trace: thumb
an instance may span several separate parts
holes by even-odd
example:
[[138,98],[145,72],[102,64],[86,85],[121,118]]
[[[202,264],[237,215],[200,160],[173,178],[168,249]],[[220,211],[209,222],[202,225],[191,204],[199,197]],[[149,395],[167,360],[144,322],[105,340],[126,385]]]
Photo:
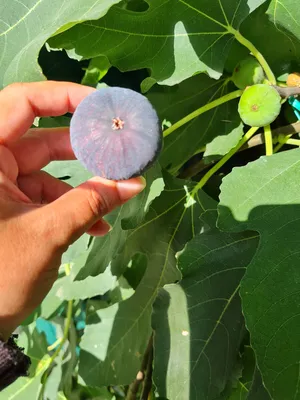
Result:
[[46,213],[48,221],[45,221],[45,213],[43,218],[47,225],[51,224],[52,237],[59,241],[58,245],[67,246],[79,238],[82,234],[86,232],[98,221],[106,214],[110,212],[115,208],[121,205],[141,192],[145,187],[146,182],[144,178],[140,177],[122,181],[111,181],[98,177],[94,177],[77,187],[69,191],[53,202],[41,208],[40,211]]

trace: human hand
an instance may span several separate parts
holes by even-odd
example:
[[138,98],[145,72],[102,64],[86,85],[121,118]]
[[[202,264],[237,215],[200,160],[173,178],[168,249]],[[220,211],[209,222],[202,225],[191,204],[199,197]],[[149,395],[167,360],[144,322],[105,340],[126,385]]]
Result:
[[95,89],[71,83],[46,81],[42,82],[10,85],[0,92],[0,271],[1,275],[0,288],[0,333],[6,340],[13,331],[41,302],[52,286],[57,276],[63,252],[78,238],[85,232],[95,235],[105,235],[111,227],[101,218],[106,214],[142,191],[145,185],[141,178],[136,178],[126,181],[115,182],[95,177],[75,188],[59,180],[40,170],[51,161],[75,159],[70,143],[68,128],[30,129],[36,116],[56,116],[74,111],[81,100]]

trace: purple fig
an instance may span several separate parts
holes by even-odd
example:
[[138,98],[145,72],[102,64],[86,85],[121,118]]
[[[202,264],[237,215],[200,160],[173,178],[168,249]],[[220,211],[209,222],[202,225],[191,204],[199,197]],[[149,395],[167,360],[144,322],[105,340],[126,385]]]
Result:
[[161,124],[156,112],[146,97],[132,90],[118,87],[102,88],[90,94],[78,105],[71,119],[70,130],[71,144],[76,157],[84,166],[88,170],[94,174],[107,179],[116,180],[128,179],[140,175],[154,163],[162,149],[162,133]]

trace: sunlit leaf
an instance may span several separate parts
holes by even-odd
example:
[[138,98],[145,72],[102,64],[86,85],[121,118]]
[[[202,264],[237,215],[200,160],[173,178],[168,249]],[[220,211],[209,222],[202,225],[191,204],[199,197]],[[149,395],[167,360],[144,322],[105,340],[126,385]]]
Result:
[[265,0],[225,0],[221,2],[205,0],[175,0],[148,0],[149,8],[143,12],[136,12],[115,6],[109,11],[105,17],[97,21],[86,21],[51,39],[50,43],[52,47],[64,48],[68,49],[75,48],[76,52],[86,58],[96,57],[102,54],[106,55],[111,64],[123,71],[145,68],[151,68],[151,84],[145,84],[148,88],[157,81],[162,84],[173,85],[182,81],[199,72],[207,72],[212,78],[219,78],[222,73],[225,61],[234,37],[231,33],[230,27],[238,29],[242,21]]
[[[112,383],[127,384],[136,376],[151,333],[151,321],[152,305],[159,290],[164,284],[174,282],[180,279],[180,274],[176,267],[176,252],[182,249],[185,243],[200,231],[202,225],[199,216],[210,204],[206,195],[201,193],[198,202],[190,198],[190,186],[187,182],[179,180],[173,180],[170,176],[165,176],[165,188],[161,195],[153,201],[145,218],[141,224],[128,232],[126,245],[113,262],[113,268],[119,270],[124,268],[136,253],[144,253],[147,258],[147,268],[135,292],[129,299],[110,307],[90,310],[87,317],[87,326],[81,343],[80,368],[80,374],[86,384],[97,386]],[[124,368],[124,359],[126,359],[126,368]]]
[[300,282],[298,245],[300,228],[299,221],[300,209],[299,205],[300,195],[298,182],[300,178],[300,150],[298,149],[268,157],[264,157],[242,168],[237,168],[228,176],[224,179],[221,189],[218,224],[220,228],[232,231],[247,229],[257,230],[260,234],[260,243],[257,251],[247,270],[241,286],[241,294],[243,302],[243,310],[251,337],[251,344],[255,352],[259,369],[262,375],[262,379],[272,398],[276,400],[281,400],[298,397],[298,384],[300,352],[297,340],[300,334],[299,313],[299,292],[298,283]]
[[112,5],[117,3],[121,0],[103,0],[99,1],[89,0],[82,1],[78,0],[62,3],[61,0],[24,0],[20,1],[10,0],[5,0],[0,3],[0,89],[10,83],[21,81],[31,81],[45,79],[37,62],[39,52],[45,41],[61,27],[69,23],[73,24],[81,20],[99,18],[105,14]]
[[229,234],[215,231],[195,236],[186,246],[179,258],[179,267],[184,277],[179,284],[167,285],[160,293],[154,307],[153,325],[155,332],[155,352],[154,379],[159,395],[171,399],[215,399],[223,390],[234,369],[240,344],[245,332],[239,294],[240,281],[256,249],[258,235],[253,233],[241,234]]

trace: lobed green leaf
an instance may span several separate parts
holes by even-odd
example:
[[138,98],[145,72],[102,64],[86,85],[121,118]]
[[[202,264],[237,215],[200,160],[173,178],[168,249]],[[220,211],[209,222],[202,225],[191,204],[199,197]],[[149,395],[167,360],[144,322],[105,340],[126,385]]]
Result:
[[153,325],[155,332],[155,346],[154,379],[159,395],[171,399],[215,399],[222,393],[234,370],[239,348],[245,332],[239,294],[240,282],[250,261],[256,249],[258,241],[257,233],[229,234],[214,229],[206,233],[198,234],[188,243],[178,259],[179,265],[183,278],[179,284],[167,285],[160,292],[154,307]]
[[251,344],[255,352],[259,369],[264,383],[271,396],[275,400],[282,400],[288,398],[299,398],[299,391],[298,379],[300,352],[297,339],[300,333],[299,322],[299,290],[298,285],[300,281],[298,244],[299,238],[299,217],[300,213],[299,204],[300,199],[298,182],[300,177],[299,172],[299,162],[300,150],[298,149],[262,158],[241,168],[235,168],[232,173],[225,178],[221,187],[218,224],[221,229],[233,231],[248,229],[255,230],[260,233],[260,243],[258,249],[247,270],[241,286],[241,293],[246,324],[251,336]]
[[[147,261],[147,267],[135,292],[129,299],[104,309],[95,307],[87,315],[87,326],[81,342],[80,373],[85,384],[97,386],[115,383],[122,384],[128,384],[134,379],[139,369],[151,332],[151,323],[152,305],[160,288],[169,283],[175,282],[180,278],[180,274],[176,267],[176,254],[192,236],[197,234],[203,225],[198,218],[208,203],[207,197],[204,193],[199,195],[199,201],[193,201],[190,197],[191,185],[185,181],[177,180],[167,175],[164,177],[165,183],[165,188],[161,195],[153,201],[143,222],[135,228],[129,231],[125,246],[112,263],[112,269],[123,270],[137,253],[145,254]],[[124,360],[126,360],[126,368],[124,368]]]
[[218,1],[201,0],[148,0],[149,8],[143,12],[135,12],[116,6],[112,7],[105,17],[97,21],[86,21],[52,38],[49,42],[52,47],[70,49],[75,48],[76,53],[86,58],[92,58],[102,55],[106,55],[111,64],[124,71],[146,68],[151,69],[151,76],[144,85],[144,89],[148,89],[156,82],[167,85],[174,85],[200,72],[205,72],[215,79],[220,77],[233,40],[230,28],[238,29],[242,21],[265,0],[228,0]]
[[0,26],[0,89],[12,82],[44,80],[44,77],[37,61],[39,52],[45,41],[59,29],[64,30],[83,20],[97,18],[99,18],[105,14],[112,5],[117,3],[121,0],[103,0],[99,1],[89,0],[72,0],[72,2],[63,2],[60,0],[25,0],[19,1],[3,0],[0,5],[0,13],[1,17]]

